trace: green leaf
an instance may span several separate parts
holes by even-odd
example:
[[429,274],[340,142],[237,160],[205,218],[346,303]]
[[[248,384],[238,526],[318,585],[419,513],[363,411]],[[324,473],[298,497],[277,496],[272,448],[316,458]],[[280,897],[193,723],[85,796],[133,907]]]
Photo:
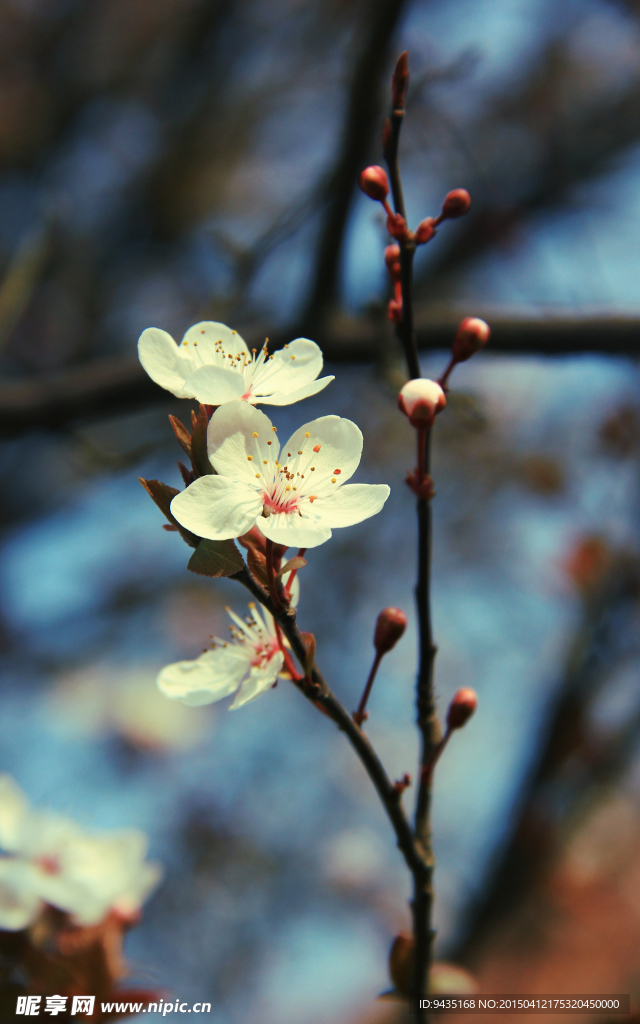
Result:
[[201,539],[189,561],[187,568],[194,573],[210,577],[224,577],[231,576],[240,571],[244,566],[243,559],[232,540],[217,541],[206,539]]

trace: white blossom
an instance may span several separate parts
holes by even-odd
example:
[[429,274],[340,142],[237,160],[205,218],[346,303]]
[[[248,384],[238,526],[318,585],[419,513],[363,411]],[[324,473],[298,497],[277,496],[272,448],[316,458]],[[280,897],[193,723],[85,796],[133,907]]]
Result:
[[[162,669],[157,680],[158,687],[165,696],[192,706],[198,706],[215,702],[238,691],[229,710],[234,710],[251,701],[272,687],[283,668],[284,655],[280,646],[273,618],[267,609],[258,610],[254,603],[249,603],[250,616],[243,620],[227,607],[227,611],[233,622],[230,642],[214,637],[214,647],[193,661],[186,660],[171,664]],[[296,603],[297,576],[292,589],[292,604]]]
[[431,427],[437,414],[446,406],[446,396],[440,384],[429,379],[417,378],[406,382],[399,393],[398,404],[401,411],[405,413],[414,427]]
[[111,910],[128,916],[136,912],[159,880],[161,873],[158,865],[145,861],[147,842],[144,833],[134,830],[93,835],[86,832],[72,820],[46,811],[34,811],[12,778],[0,775],[0,929],[17,930],[28,927],[38,916],[47,903],[71,915],[73,922],[80,925],[96,924]]
[[266,343],[259,353],[249,351],[246,344],[239,334],[221,323],[203,321],[189,328],[179,346],[168,333],[157,328],[148,328],[141,335],[138,344],[139,359],[153,381],[180,398],[195,398],[201,403],[218,406],[236,399],[252,404],[288,405],[317,393],[334,379],[332,375],[316,380],[323,367],[322,351],[312,340],[300,338],[269,356]]
[[313,548],[331,538],[332,529],[354,525],[380,511],[390,492],[388,485],[347,484],[360,462],[363,439],[359,429],[352,421],[336,416],[325,416],[304,425],[296,431],[281,450],[274,427],[266,415],[246,403],[230,403],[218,409],[211,418],[208,430],[208,454],[217,474],[200,477],[173,499],[170,510],[180,524],[200,537],[217,540],[236,538],[248,532],[254,524],[269,540],[290,547]]

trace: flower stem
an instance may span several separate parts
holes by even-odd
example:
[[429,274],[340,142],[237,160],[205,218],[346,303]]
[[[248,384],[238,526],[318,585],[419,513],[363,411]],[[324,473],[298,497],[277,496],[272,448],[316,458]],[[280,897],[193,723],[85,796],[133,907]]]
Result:
[[382,653],[377,651],[357,711],[353,713],[353,719],[360,727],[366,718],[365,709],[377,671],[383,656]]
[[274,569],[273,542],[266,538],[266,565],[269,590],[274,606],[277,610],[282,610],[282,604],[277,589]]
[[[421,376],[415,333],[413,314],[413,262],[417,244],[413,241],[399,241],[400,253],[402,303],[402,321],[396,325],[396,332],[404,350],[410,379],[415,379]],[[404,109],[393,109],[390,120],[391,130],[384,154],[389,171],[389,178],[395,211],[406,220],[406,213],[398,157],[399,136],[404,117]]]

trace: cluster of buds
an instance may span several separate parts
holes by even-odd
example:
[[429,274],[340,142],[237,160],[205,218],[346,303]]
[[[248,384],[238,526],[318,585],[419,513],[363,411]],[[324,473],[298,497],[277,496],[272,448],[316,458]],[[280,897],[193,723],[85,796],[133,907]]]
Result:
[[398,323],[402,321],[402,309],[400,245],[408,245],[415,246],[425,244],[435,236],[437,226],[445,220],[457,218],[467,213],[471,204],[469,193],[463,189],[455,189],[447,194],[438,217],[428,217],[422,220],[414,232],[410,230],[404,217],[391,209],[388,200],[390,188],[387,173],[380,165],[371,165],[362,171],[359,178],[360,188],[368,197],[382,204],[387,216],[386,222],[387,230],[396,243],[385,250],[385,261],[394,289],[394,297],[389,301],[388,312],[389,319]]

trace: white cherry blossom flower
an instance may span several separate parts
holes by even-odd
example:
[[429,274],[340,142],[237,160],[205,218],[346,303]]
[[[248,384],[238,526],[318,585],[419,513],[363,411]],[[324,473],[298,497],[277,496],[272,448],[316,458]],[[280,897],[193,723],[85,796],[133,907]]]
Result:
[[[279,643],[273,618],[267,609],[258,610],[254,603],[249,603],[250,616],[243,620],[227,607],[227,611],[235,625],[231,629],[232,640],[228,642],[214,637],[214,648],[192,661],[187,660],[171,664],[162,669],[157,680],[158,687],[165,696],[192,706],[198,706],[215,702],[238,691],[229,710],[234,710],[251,701],[272,687],[283,668],[284,656]],[[292,604],[296,603],[296,576],[292,590]]]
[[323,367],[322,351],[312,340],[299,338],[272,355],[268,353],[266,343],[259,353],[250,352],[240,335],[221,323],[205,321],[191,326],[178,346],[168,333],[157,328],[147,328],[140,337],[138,347],[140,362],[153,381],[180,398],[194,398],[202,403],[217,406],[237,399],[253,404],[288,405],[317,393],[334,379],[332,375],[316,380]]
[[70,819],[47,812],[33,811],[16,783],[8,776],[0,776],[0,845],[3,855],[0,859],[0,929],[19,930],[34,922],[47,903],[71,915],[74,923],[82,925],[98,924],[110,910],[128,916],[136,912],[159,880],[161,872],[158,865],[145,861],[147,841],[143,833],[133,830],[92,836]]
[[198,536],[215,540],[238,538],[255,526],[271,541],[290,547],[312,548],[329,540],[333,529],[357,524],[380,511],[390,492],[388,485],[346,484],[360,463],[363,440],[359,429],[352,421],[336,416],[325,416],[304,425],[295,432],[281,450],[274,427],[266,415],[246,403],[228,403],[213,413],[208,430],[208,454],[217,474],[200,477],[172,500],[171,510],[178,522]]

